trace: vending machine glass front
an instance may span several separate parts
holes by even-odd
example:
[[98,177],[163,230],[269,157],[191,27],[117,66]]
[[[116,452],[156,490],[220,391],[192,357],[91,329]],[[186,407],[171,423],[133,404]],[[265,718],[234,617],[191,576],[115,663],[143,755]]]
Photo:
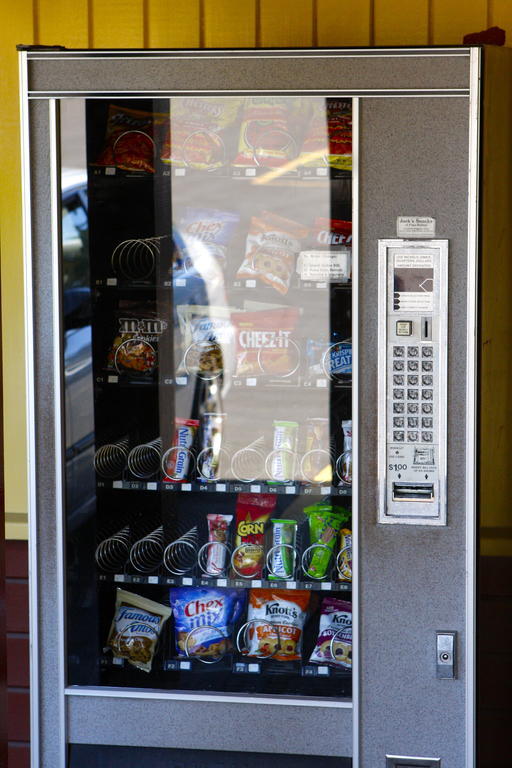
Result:
[[351,697],[352,637],[352,101],[348,98],[258,96],[254,97],[175,97],[168,99],[63,100],[61,108],[62,226],[66,443],[66,529],[67,673],[69,686],[101,686],[336,699]]

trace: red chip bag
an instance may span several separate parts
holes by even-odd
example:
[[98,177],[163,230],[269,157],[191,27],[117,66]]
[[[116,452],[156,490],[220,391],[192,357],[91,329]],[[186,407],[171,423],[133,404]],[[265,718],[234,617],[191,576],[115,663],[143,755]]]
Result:
[[154,165],[156,133],[168,122],[168,116],[164,114],[141,111],[114,105],[110,105],[105,136],[102,150],[94,164],[102,166],[113,166],[124,170],[154,173]]
[[285,377],[290,375],[297,369],[299,362],[299,348],[293,337],[296,336],[300,310],[296,307],[284,307],[279,309],[250,312],[234,312],[231,316],[231,322],[234,330],[236,343],[236,366],[235,375],[243,377],[266,375]]

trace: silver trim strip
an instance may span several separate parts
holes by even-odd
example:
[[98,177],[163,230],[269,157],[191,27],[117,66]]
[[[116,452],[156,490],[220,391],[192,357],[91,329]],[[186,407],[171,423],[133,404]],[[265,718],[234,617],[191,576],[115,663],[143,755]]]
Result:
[[470,97],[470,88],[461,88],[459,89],[332,89],[327,90],[309,89],[261,89],[218,91],[213,90],[207,91],[197,89],[173,91],[166,90],[146,91],[115,90],[101,91],[28,91],[29,99],[70,98],[85,98],[106,99],[110,100],[114,97],[140,98],[140,99],[173,97],[187,95],[210,96],[229,98],[233,96],[240,96],[258,94],[276,93],[292,97],[306,94],[329,97],[334,95],[347,97],[370,96],[374,98],[387,97],[451,97]]
[[60,286],[61,215],[60,196],[60,159],[59,155],[60,139],[59,111],[57,101],[53,98],[49,103],[49,124],[51,219],[52,285],[53,311],[53,345],[54,431],[55,471],[55,520],[56,542],[57,624],[58,640],[59,668],[56,694],[59,700],[59,759],[61,768],[66,768],[66,734],[67,730],[66,707],[64,692],[66,680],[66,658],[67,660],[65,625],[65,580],[64,557],[65,548],[64,519],[64,493],[62,459],[64,453],[62,431],[64,422],[62,404],[62,371],[61,362],[63,358],[62,345]]
[[300,706],[324,708],[353,709],[352,701],[347,701],[306,697],[296,698],[278,698],[270,696],[249,694],[245,696],[241,695],[223,694],[212,694],[176,692],[171,692],[160,690],[137,689],[87,686],[89,687],[67,687],[64,692],[66,696],[110,697],[155,700],[176,700],[206,702],[216,702],[229,703],[274,705],[295,707]]
[[39,704],[38,568],[37,539],[37,520],[36,485],[34,477],[36,468],[35,433],[34,351],[33,307],[32,238],[29,113],[27,53],[20,53],[19,70],[21,145],[22,203],[24,277],[25,353],[25,374],[27,421],[26,425],[28,493],[27,503],[28,515],[29,541],[28,563],[29,567],[29,617],[30,639],[30,708],[31,768],[39,768],[40,747]]
[[467,321],[466,431],[466,621],[465,625],[466,661],[466,768],[474,768],[476,757],[475,719],[476,715],[476,581],[477,499],[477,395],[478,335],[477,331],[478,313],[478,234],[480,111],[481,61],[480,49],[472,49],[470,63],[470,81],[471,87],[469,125],[468,229]]
[[359,293],[360,289],[359,278],[359,150],[360,128],[359,112],[360,104],[358,97],[352,100],[352,307],[352,351],[353,355],[352,368],[352,433],[353,455],[352,478],[352,553],[353,573],[352,596],[352,678],[353,730],[353,765],[357,768],[359,763],[360,715],[360,631],[359,548],[359,343]]
[[256,57],[277,58],[409,58],[462,57],[466,58],[471,56],[472,47],[462,48],[431,48],[427,47],[413,48],[378,48],[372,49],[364,48],[300,49],[223,49],[198,51],[197,49],[170,50],[166,49],[137,49],[97,50],[81,49],[37,51],[27,51],[30,61],[67,59],[71,60],[98,59],[102,60],[119,59],[138,59],[150,60],[173,59],[196,59],[200,60],[221,58],[238,59],[250,59]]

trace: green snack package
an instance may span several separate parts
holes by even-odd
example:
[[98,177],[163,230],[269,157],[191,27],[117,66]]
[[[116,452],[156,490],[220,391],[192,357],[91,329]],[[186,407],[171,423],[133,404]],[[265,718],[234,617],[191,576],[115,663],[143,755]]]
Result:
[[[325,578],[336,542],[338,533],[350,517],[350,511],[340,507],[334,507],[329,503],[320,503],[303,510],[309,519],[310,544],[313,548],[311,558],[306,573],[310,578],[320,580]],[[313,545],[322,545],[316,547]]]
[[297,521],[293,520],[273,519],[271,521],[273,527],[272,534],[272,547],[269,566],[270,572],[268,576],[269,580],[293,579],[295,567],[295,552],[297,528]]

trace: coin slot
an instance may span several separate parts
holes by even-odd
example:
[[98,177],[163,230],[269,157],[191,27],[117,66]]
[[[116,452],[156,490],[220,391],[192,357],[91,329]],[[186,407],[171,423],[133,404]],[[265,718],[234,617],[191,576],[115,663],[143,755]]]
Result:
[[422,317],[421,322],[421,330],[422,340],[432,340],[432,322],[430,317]]
[[392,485],[392,495],[393,501],[411,501],[430,502],[434,500],[434,485],[429,483],[406,483],[394,482]]

